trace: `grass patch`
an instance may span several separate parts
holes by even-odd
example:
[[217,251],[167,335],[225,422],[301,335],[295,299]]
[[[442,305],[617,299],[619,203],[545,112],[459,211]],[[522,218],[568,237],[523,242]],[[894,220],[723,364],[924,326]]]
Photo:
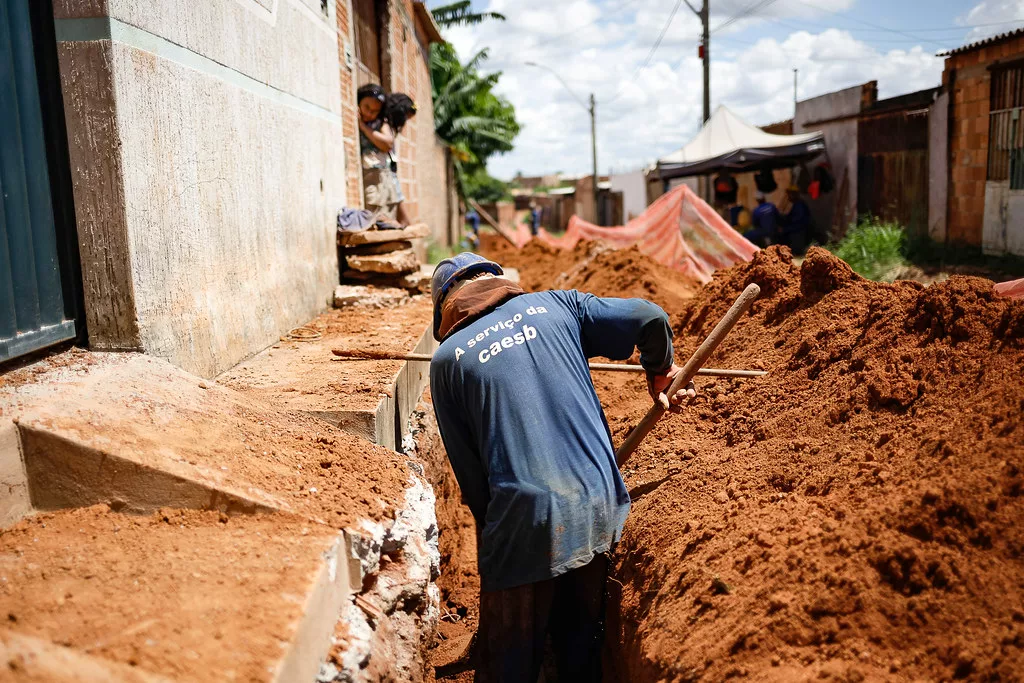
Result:
[[442,260],[449,258],[462,251],[454,246],[451,247],[438,244],[433,238],[427,238],[426,249],[427,263],[432,264],[436,264]]
[[901,269],[907,266],[907,236],[903,227],[896,222],[885,222],[875,218],[868,218],[853,227],[841,241],[831,246],[830,250],[838,257],[848,263],[855,272],[869,279],[877,281],[891,281]]

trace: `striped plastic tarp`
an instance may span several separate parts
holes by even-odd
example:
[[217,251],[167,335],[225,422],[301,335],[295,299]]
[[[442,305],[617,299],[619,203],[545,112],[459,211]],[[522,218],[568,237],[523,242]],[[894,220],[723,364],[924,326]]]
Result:
[[996,284],[994,288],[997,295],[1007,298],[1016,299],[1024,299],[1024,279],[1009,281]]
[[759,248],[744,238],[688,187],[683,185],[664,195],[637,217],[624,226],[612,227],[601,227],[573,216],[564,235],[556,238],[542,228],[537,239],[556,248],[573,249],[580,240],[602,240],[618,248],[627,248],[635,244],[639,250],[657,262],[674,269],[701,283],[709,282],[715,270],[731,266],[741,261],[750,261]]

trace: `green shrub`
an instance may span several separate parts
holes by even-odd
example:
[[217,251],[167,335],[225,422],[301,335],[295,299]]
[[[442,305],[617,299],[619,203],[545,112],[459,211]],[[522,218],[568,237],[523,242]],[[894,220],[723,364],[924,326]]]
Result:
[[855,272],[871,280],[890,280],[894,279],[899,270],[907,266],[906,255],[907,237],[903,227],[894,222],[884,222],[876,218],[868,218],[852,228],[842,240],[830,248],[834,254],[849,264]]

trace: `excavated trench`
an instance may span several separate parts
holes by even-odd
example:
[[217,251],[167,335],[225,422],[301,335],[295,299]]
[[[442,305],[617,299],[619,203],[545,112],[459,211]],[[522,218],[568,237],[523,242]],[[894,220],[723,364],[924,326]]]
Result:
[[[768,370],[768,376],[750,380],[704,379],[694,405],[660,423],[623,471],[634,504],[613,562],[605,667],[608,680],[643,682],[727,679],[1016,680],[1024,666],[1024,441],[1024,303],[997,298],[990,281],[960,276],[928,287],[912,282],[881,284],[865,281],[824,250],[814,249],[798,267],[785,249],[771,248],[699,287],[651,263],[635,250],[612,251],[586,244],[571,252],[554,252],[533,243],[518,253],[491,243],[491,257],[518,268],[527,288],[575,287],[608,296],[647,296],[670,312],[680,361],[702,340],[747,283],[757,282],[764,294],[712,359],[714,366]],[[439,642],[427,655],[434,664],[452,660],[475,628],[476,582],[472,520],[458,495],[428,410],[418,416],[418,449],[436,493],[441,560]],[[607,374],[593,377],[617,444],[649,407],[641,378]]]

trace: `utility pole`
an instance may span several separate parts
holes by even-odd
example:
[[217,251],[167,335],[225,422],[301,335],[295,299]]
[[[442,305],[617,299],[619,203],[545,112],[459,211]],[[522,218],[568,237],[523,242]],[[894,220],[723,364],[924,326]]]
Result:
[[[700,16],[703,28],[701,51],[703,66],[703,123],[706,125],[711,116],[710,105],[710,30],[709,22],[710,12],[710,0],[703,0]],[[705,177],[705,201],[711,203],[712,194],[711,189],[711,175]]]
[[596,131],[596,103],[594,94],[591,92],[589,100],[589,112],[591,121],[592,154],[593,186],[595,213],[595,224],[601,225],[600,218],[599,180],[597,154]]
[[798,69],[794,67],[793,71],[794,75],[794,89],[793,93],[794,109],[794,119],[795,119],[798,100]]
[[703,0],[703,4],[700,16],[703,26],[702,49],[703,73],[703,122],[706,123],[711,117],[710,107],[710,31],[709,20],[710,10],[709,6],[710,0]]

